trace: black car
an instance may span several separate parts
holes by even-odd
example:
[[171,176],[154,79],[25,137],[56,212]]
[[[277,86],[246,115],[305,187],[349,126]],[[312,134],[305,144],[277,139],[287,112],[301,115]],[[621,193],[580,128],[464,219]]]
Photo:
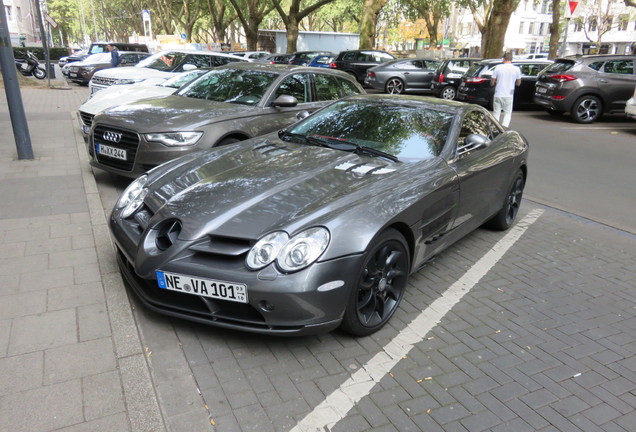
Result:
[[300,51],[292,54],[292,56],[289,61],[289,64],[305,66],[309,64],[313,58],[319,55],[336,55],[332,52],[328,51]]
[[[87,85],[96,71],[104,69],[111,68],[111,57],[110,53],[101,53],[92,55],[81,61],[73,63],[62,68],[63,74],[72,81],[82,85]],[[118,67],[133,66],[151,54],[140,52],[125,52],[119,52],[119,63]]]
[[330,67],[334,69],[338,69],[351,74],[355,76],[359,83],[363,83],[367,75],[367,70],[382,63],[395,59],[395,57],[388,52],[377,50],[350,50],[340,52],[333,62],[331,63]]
[[[491,60],[483,60],[473,64],[466,73],[462,76],[457,95],[458,100],[474,103],[490,108],[492,107],[494,92],[495,88],[490,85],[491,78],[494,68],[502,63],[502,59],[493,59]],[[513,106],[518,107],[530,105],[534,105],[533,97],[535,84],[539,73],[548,66],[552,64],[552,60],[542,59],[534,60],[515,60],[511,63],[521,68],[521,84],[515,88]]]
[[271,64],[289,64],[289,60],[292,58],[292,54],[272,54],[259,60],[259,62],[263,62]]
[[598,55],[574,56],[557,59],[555,63],[541,73],[536,84],[534,98],[535,103],[541,105],[549,114],[561,114],[568,111],[572,120],[578,123],[591,123],[598,119],[605,113],[619,113],[624,112],[626,102],[631,95],[636,84],[636,55]]
[[481,60],[480,58],[452,58],[443,60],[436,70],[431,82],[431,92],[436,96],[448,100],[452,100],[456,98],[458,88],[461,82],[461,78],[464,73],[468,71],[469,67],[474,63]]
[[124,192],[112,212],[109,223],[121,271],[129,288],[147,307],[160,313],[204,324],[264,334],[293,335],[324,332],[339,327],[354,335],[368,335],[377,331],[391,319],[409,285],[407,278],[429,259],[482,225],[503,231],[512,225],[518,212],[527,175],[528,143],[518,132],[505,129],[481,106],[418,96],[364,95],[340,99],[286,129],[223,147],[194,153],[164,164],[135,180]]

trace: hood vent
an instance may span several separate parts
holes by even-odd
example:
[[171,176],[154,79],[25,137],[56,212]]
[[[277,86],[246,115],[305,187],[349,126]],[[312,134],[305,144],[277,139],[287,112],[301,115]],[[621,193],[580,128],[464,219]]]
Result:
[[335,167],[335,169],[349,172],[359,176],[370,174],[376,175],[392,173],[395,169],[386,168],[386,165],[377,165],[364,163],[362,164],[357,164],[346,162]]

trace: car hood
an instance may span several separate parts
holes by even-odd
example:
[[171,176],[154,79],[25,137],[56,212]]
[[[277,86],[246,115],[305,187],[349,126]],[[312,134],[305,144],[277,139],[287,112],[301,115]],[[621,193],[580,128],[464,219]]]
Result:
[[240,117],[253,115],[261,109],[257,107],[221,102],[217,102],[174,95],[169,96],[143,99],[132,103],[114,107],[105,111],[102,117],[95,121],[132,129],[139,133],[144,133],[164,131],[195,130],[199,127],[208,124],[213,120],[222,120],[226,117],[236,119]]
[[126,78],[135,79],[147,79],[157,77],[169,78],[175,75],[177,73],[161,71],[145,67],[140,67],[135,66],[131,67],[111,68],[102,70],[101,70],[94,75],[98,77],[117,79]]
[[166,96],[171,94],[177,90],[175,88],[159,86],[112,86],[96,93],[89,99],[85,103],[80,106],[79,110],[86,113],[94,115],[102,111],[112,107],[137,101],[141,99],[160,96]]
[[[391,215],[391,207],[399,207],[398,196],[395,192],[398,185],[409,184],[415,165],[440,163],[439,159],[424,161],[419,164],[398,163],[327,148],[283,142],[274,133],[262,137],[188,156],[169,163],[171,169],[159,170],[160,177],[150,186],[150,192],[145,201],[154,214],[154,223],[174,218],[182,222],[181,239],[192,240],[200,238],[209,233],[227,237],[255,240],[272,231],[284,230],[292,235],[308,227],[319,225],[330,227],[335,219],[342,218],[360,220],[359,230],[369,229],[364,221],[379,214]],[[347,229],[356,230],[356,224],[349,223]],[[396,199],[382,199],[389,193]]]

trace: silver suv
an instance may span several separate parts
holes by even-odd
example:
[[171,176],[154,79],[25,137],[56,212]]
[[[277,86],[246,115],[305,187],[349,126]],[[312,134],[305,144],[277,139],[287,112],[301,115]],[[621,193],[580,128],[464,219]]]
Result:
[[624,112],[626,102],[630,97],[636,84],[636,55],[589,55],[585,56],[572,56],[558,59],[550,66],[540,73],[535,87],[534,102],[546,109],[548,113],[557,115],[568,111],[572,120],[578,123],[591,123],[597,120],[605,113],[615,112],[620,113]]

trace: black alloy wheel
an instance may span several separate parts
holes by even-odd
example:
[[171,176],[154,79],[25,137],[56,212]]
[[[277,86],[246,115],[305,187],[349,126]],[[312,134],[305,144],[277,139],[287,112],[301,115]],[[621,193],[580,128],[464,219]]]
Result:
[[523,172],[519,170],[512,183],[503,205],[499,212],[491,219],[486,223],[486,227],[497,230],[506,230],[512,225],[515,220],[519,210],[522,198],[525,181]]
[[385,87],[385,89],[386,93],[391,94],[401,94],[404,90],[404,84],[402,80],[394,77],[395,78],[391,78],[386,82]]
[[599,119],[602,114],[602,102],[596,97],[589,94],[578,99],[571,108],[571,117],[574,122],[584,124],[591,123]]
[[356,336],[365,336],[374,333],[387,323],[398,307],[406,288],[409,271],[409,255],[407,246],[403,236],[397,230],[387,229],[374,240],[366,252],[359,277],[346,308],[341,327],[347,332]]

